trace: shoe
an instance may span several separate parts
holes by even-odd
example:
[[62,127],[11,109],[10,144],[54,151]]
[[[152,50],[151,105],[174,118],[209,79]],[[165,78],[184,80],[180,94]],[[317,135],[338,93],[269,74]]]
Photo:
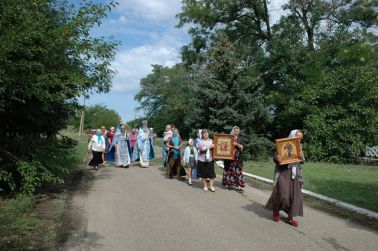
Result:
[[192,184],[192,181],[190,180],[189,179],[188,183],[191,187]]
[[204,187],[203,190],[205,191],[209,191],[208,187]]
[[210,187],[210,189],[208,189],[212,192],[215,192],[215,188],[214,187]]
[[292,226],[297,227],[298,225],[297,221],[293,220],[295,219],[287,218],[285,222]]
[[236,190],[237,192],[242,193],[245,191],[240,187],[239,186]]
[[280,216],[279,212],[274,212],[273,215],[273,220],[277,222],[280,220]]

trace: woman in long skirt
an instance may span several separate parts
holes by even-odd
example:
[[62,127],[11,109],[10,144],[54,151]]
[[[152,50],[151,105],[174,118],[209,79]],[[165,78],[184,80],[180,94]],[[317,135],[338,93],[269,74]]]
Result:
[[102,130],[100,129],[98,129],[95,135],[92,136],[91,140],[88,145],[88,149],[89,151],[92,150],[92,158],[88,165],[92,166],[97,172],[98,170],[98,166],[103,163],[103,158],[102,160],[103,153],[105,150],[105,140],[103,136],[102,135]]
[[107,135],[107,139],[109,144],[108,146],[109,146],[107,150],[107,161],[112,164],[114,164],[115,160],[115,155],[114,157],[115,152],[115,148],[110,148],[110,145],[111,147],[113,140],[114,135],[115,137],[115,127],[111,127]]
[[235,188],[239,192],[243,192],[243,187],[245,187],[243,172],[243,159],[242,152],[245,146],[244,140],[240,135],[240,128],[236,126],[232,129],[230,135],[234,135],[235,139],[234,143],[235,147],[234,154],[235,157],[234,160],[224,160],[224,171],[223,175],[222,184],[229,189]]
[[180,150],[182,146],[182,142],[177,129],[175,129],[173,133],[173,136],[169,138],[168,139],[166,143],[167,148],[169,148],[168,155],[168,159],[166,176],[170,178],[173,178],[173,176],[177,176],[177,178],[182,178],[183,176],[185,180],[186,171],[185,170],[182,165],[181,160],[181,154]]
[[[215,192],[214,183],[214,179],[216,176],[214,169],[214,162],[212,156],[212,150],[215,146],[213,143],[212,139],[209,138],[209,134],[207,130],[203,128],[202,133],[203,139],[199,140],[198,145],[199,152],[198,161],[198,178],[202,178],[203,186],[203,190],[205,191],[209,191]],[[207,186],[207,180],[209,181],[210,185],[210,187]]]
[[[299,224],[292,217],[299,216],[303,216],[303,196],[301,190],[300,173],[300,164],[304,164],[304,155],[301,149],[300,154],[301,162],[292,164],[280,165],[281,159],[282,157],[280,155],[276,155],[273,159],[276,164],[276,168],[274,177],[275,185],[270,198],[267,203],[266,208],[273,210],[273,217],[274,221],[279,221],[281,217],[279,211],[282,210],[288,214],[288,216],[286,219],[286,223],[296,227]],[[303,138],[303,134],[300,130],[295,130],[290,133],[290,137],[298,137],[301,139]]]

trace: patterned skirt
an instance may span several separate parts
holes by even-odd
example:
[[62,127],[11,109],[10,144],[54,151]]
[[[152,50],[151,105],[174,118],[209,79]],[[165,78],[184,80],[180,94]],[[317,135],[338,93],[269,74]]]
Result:
[[234,160],[229,163],[225,163],[225,167],[223,175],[222,184],[230,189],[234,187],[234,188],[241,187],[245,187],[245,183],[243,173],[243,168],[239,166],[238,167],[238,163],[237,159],[235,160]]

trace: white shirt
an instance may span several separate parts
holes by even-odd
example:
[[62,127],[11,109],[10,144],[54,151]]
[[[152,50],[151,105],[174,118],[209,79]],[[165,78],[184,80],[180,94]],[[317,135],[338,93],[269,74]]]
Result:
[[92,150],[97,152],[101,152],[105,151],[105,140],[103,136],[101,136],[101,140],[102,141],[98,142],[98,137],[97,135],[93,135],[91,140],[88,145],[88,150]]
[[198,151],[199,155],[198,160],[202,162],[209,162],[213,160],[212,157],[212,153],[210,148],[213,143],[213,140],[209,138],[207,140],[201,139],[198,143]]

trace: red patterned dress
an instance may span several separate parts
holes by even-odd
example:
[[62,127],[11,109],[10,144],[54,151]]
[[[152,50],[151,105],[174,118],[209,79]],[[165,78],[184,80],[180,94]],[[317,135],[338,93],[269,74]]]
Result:
[[245,145],[244,140],[239,136],[234,140],[242,146],[241,150],[239,147],[235,146],[235,156],[234,160],[225,160],[224,163],[224,171],[223,175],[222,184],[230,189],[234,188],[236,189],[245,187],[245,183],[243,173],[243,162],[242,149],[244,149]]

